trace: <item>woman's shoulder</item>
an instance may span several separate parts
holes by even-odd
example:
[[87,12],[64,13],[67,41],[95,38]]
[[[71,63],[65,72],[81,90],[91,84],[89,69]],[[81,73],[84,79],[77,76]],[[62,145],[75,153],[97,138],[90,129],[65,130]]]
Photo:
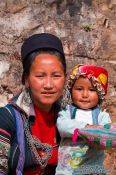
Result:
[[[6,115],[6,116],[10,116],[11,117],[13,115],[11,111],[11,107],[10,104],[8,104],[2,107],[0,107],[0,116]],[[0,117],[0,118],[1,118],[2,117]]]
[[12,131],[15,127],[15,119],[13,115],[12,111],[9,104],[8,104],[5,106],[0,108],[0,128],[4,129],[10,132],[11,132],[11,129]]

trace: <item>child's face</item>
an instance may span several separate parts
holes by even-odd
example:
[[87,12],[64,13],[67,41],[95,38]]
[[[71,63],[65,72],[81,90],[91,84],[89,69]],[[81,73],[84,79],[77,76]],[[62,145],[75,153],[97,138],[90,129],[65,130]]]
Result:
[[72,97],[73,103],[82,109],[91,109],[91,108],[96,106],[98,104],[99,100],[98,94],[97,93],[91,82],[88,78],[80,77],[81,78],[77,79],[72,89]]

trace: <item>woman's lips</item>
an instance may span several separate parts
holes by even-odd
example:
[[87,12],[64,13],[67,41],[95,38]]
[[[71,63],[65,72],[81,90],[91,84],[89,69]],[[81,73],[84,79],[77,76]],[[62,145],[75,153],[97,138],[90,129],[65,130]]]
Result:
[[42,92],[42,95],[49,96],[54,95],[56,93],[54,92]]

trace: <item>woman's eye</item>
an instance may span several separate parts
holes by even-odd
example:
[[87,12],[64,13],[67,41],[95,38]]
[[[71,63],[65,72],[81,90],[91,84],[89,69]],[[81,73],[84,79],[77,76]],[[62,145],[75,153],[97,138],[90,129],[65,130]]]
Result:
[[36,77],[41,78],[45,77],[43,76],[45,75],[36,75]]
[[57,77],[55,78],[60,77],[62,76],[59,74],[55,74],[54,77]]

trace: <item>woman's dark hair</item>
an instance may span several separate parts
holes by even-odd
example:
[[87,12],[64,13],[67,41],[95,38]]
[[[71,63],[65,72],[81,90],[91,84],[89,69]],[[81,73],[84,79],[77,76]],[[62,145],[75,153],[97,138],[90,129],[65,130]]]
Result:
[[42,54],[40,53],[45,53],[53,55],[56,55],[59,59],[59,60],[62,64],[64,69],[64,73],[66,73],[66,61],[63,55],[59,52],[54,49],[40,49],[37,51],[33,52],[26,57],[23,62],[23,69],[22,80],[22,84],[25,84],[25,78],[29,75],[31,66],[37,55]]

